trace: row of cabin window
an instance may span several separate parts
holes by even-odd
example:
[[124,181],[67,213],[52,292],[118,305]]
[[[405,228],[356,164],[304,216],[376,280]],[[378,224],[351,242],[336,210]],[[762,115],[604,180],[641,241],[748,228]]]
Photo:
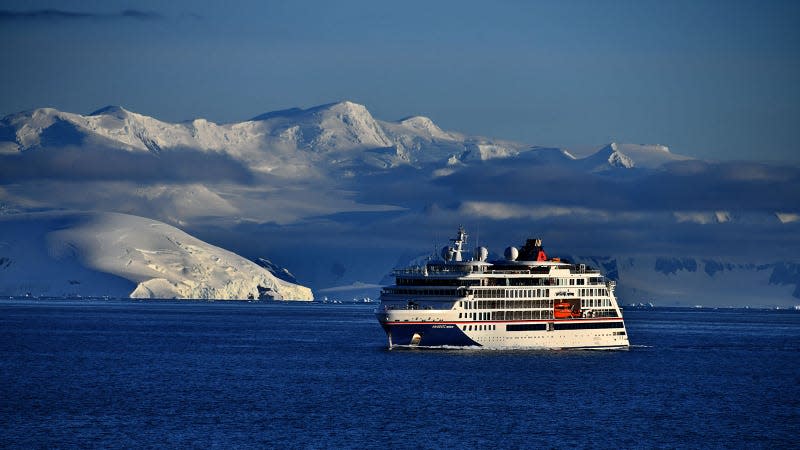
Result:
[[606,289],[578,289],[580,297],[581,296],[608,296],[608,290]]
[[384,292],[392,294],[397,294],[425,296],[448,296],[452,297],[458,295],[458,291],[451,289],[426,289],[422,290],[416,289],[388,288],[384,288]]
[[549,297],[550,293],[550,289],[525,289],[521,290],[511,289],[487,289],[483,290],[476,290],[472,292],[475,298],[516,298]]
[[546,319],[553,319],[553,314],[552,310],[528,310],[526,311],[518,310],[516,311],[496,311],[477,313],[459,313],[459,319],[480,320],[523,320]]
[[[506,331],[542,331],[555,329],[558,330],[572,329],[576,330],[581,329],[602,329],[625,328],[621,322],[607,323],[582,323],[558,324],[548,327],[548,324],[520,324],[506,325]],[[471,331],[496,330],[496,325],[463,325],[462,328],[465,331]],[[613,335],[626,335],[625,331],[613,332]]]
[[[544,319],[546,320],[553,319],[553,310],[512,310],[510,311],[498,311],[463,313],[459,313],[458,319],[479,320],[495,320],[499,321],[506,320],[539,320]],[[591,317],[597,318],[604,317],[618,317],[616,310],[612,309],[605,309],[601,310],[591,310]]]
[[[480,310],[489,309],[522,309],[545,308],[552,308],[554,303],[553,299],[543,299],[541,300],[489,300],[467,301],[461,301],[458,306],[464,309],[469,310],[476,309]],[[610,298],[584,298],[581,302],[583,308],[590,307],[612,307]]]
[[[550,289],[486,289],[484,290],[475,290],[471,292],[475,298],[525,298],[550,297]],[[583,288],[578,290],[580,296],[608,296],[608,290],[604,288]]]
[[479,331],[496,330],[496,325],[464,325],[462,330],[469,331],[473,331],[473,327],[475,331]]
[[466,301],[460,302],[459,306],[465,309],[520,309],[543,308],[553,308],[553,300],[549,299],[544,299],[542,300],[490,300]]
[[580,278],[548,278],[544,277],[532,278],[525,277],[521,278],[486,278],[481,281],[481,286],[563,286],[604,285],[605,281],[603,277]]
[[401,278],[397,278],[395,283],[399,286],[477,286],[481,284],[479,280],[449,279],[423,278],[413,279]]
[[611,300],[607,298],[601,298],[597,299],[583,299],[582,302],[584,308],[601,307],[611,307]]

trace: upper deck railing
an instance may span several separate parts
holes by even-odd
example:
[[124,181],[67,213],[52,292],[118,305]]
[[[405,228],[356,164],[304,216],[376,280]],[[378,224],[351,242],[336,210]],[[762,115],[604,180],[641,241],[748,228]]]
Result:
[[448,275],[456,274],[460,275],[472,273],[470,266],[458,265],[454,265],[450,266],[432,266],[428,267],[422,266],[417,266],[405,268],[400,268],[394,269],[393,274],[398,275],[418,275],[425,276]]
[[436,277],[439,276],[463,276],[471,274],[488,275],[548,275],[552,267],[569,270],[570,274],[600,274],[600,270],[577,265],[561,266],[541,265],[514,267],[495,268],[485,265],[473,266],[466,264],[460,264],[456,265],[442,265],[416,266],[404,268],[397,268],[392,271],[395,276],[406,276],[411,275]]

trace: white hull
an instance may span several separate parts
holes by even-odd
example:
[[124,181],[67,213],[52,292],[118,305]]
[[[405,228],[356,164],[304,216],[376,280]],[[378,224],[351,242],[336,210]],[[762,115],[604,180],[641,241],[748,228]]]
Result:
[[419,315],[411,311],[378,312],[378,318],[387,334],[390,347],[450,348],[459,347],[480,347],[492,349],[564,349],[575,348],[598,349],[622,349],[630,347],[624,323],[621,319],[580,319],[521,321],[446,321],[443,316],[450,314],[434,314],[442,317],[425,317],[432,320],[420,320]]

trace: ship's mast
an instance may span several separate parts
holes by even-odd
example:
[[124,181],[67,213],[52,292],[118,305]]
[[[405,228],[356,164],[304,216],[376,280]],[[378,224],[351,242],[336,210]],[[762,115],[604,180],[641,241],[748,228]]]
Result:
[[450,240],[453,244],[453,261],[462,261],[462,247],[466,242],[467,235],[463,227],[464,226],[459,226],[456,238]]

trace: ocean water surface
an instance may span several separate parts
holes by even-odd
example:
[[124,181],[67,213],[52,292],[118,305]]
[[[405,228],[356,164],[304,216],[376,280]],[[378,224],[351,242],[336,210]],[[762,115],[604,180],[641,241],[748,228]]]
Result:
[[624,312],[632,349],[625,351],[386,350],[385,338],[368,305],[274,303],[0,300],[0,448],[80,447],[323,448],[527,448],[604,447],[795,448],[800,427],[800,312],[786,311],[662,309]]

